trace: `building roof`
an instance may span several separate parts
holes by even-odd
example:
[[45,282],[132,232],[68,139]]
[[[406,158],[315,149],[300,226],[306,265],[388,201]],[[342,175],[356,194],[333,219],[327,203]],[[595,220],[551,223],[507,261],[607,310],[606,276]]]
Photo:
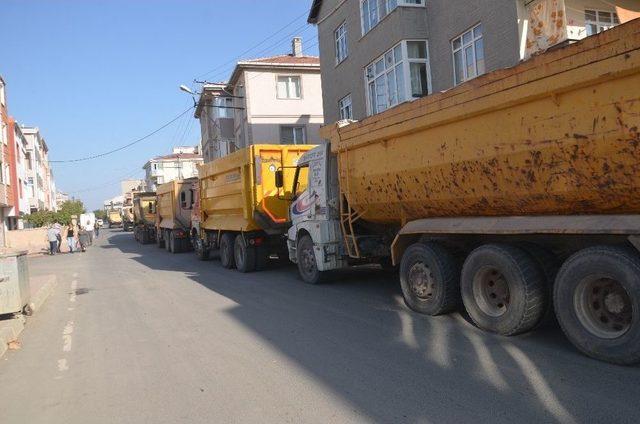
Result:
[[188,153],[172,153],[172,154],[161,156],[155,157],[150,160],[153,161],[164,161],[182,159],[202,159],[202,156],[200,154]]
[[200,118],[206,100],[216,97],[223,97],[230,94],[225,91],[228,83],[225,82],[212,83],[208,82],[203,84],[199,98],[194,113],[195,118]]
[[300,56],[296,56],[289,54],[284,54],[275,56],[254,59],[238,62],[238,64],[268,64],[283,65],[283,64],[296,66],[303,65],[315,65],[319,66],[320,62],[319,57],[315,56],[308,56],[304,55]]
[[313,2],[309,13],[307,22],[311,24],[317,24],[318,22],[319,12],[322,5],[322,0],[313,0]]
[[301,55],[303,56],[295,56],[291,54],[284,54],[275,56],[253,59],[249,60],[239,61],[236,65],[229,80],[229,85],[233,86],[239,77],[242,70],[248,68],[253,68],[257,67],[262,68],[268,68],[279,69],[283,68],[288,69],[308,69],[320,71],[320,58],[316,56]]

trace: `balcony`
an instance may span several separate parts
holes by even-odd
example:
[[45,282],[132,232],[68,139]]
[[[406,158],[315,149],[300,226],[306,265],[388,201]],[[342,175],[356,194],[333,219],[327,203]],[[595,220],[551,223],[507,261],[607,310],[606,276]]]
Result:
[[2,183],[0,183],[0,207],[7,207],[11,206],[8,201],[7,191],[8,189],[6,185]]

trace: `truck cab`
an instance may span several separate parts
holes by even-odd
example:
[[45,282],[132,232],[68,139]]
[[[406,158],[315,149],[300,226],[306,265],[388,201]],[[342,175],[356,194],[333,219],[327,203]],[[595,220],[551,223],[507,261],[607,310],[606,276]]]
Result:
[[[314,283],[318,282],[323,271],[341,268],[347,265],[344,252],[343,239],[340,224],[338,175],[337,170],[337,157],[331,153],[329,143],[317,147],[301,156],[294,170],[293,187],[284,190],[291,193],[293,199],[290,209],[291,226],[287,235],[287,244],[290,260],[298,265],[302,278],[307,282]],[[306,186],[304,190],[297,189]]]

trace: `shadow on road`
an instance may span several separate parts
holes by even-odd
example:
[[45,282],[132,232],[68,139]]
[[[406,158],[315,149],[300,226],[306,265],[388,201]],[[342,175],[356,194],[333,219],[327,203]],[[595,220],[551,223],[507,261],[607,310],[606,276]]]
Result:
[[370,268],[356,269],[337,274],[334,283],[320,286],[306,285],[298,281],[295,266],[274,267],[259,274],[243,274],[222,268],[217,261],[200,262],[191,254],[172,255],[152,245],[139,246],[129,234],[112,234],[107,248],[115,248],[132,255],[132,259],[153,270],[183,271],[195,282],[238,303],[226,312],[266,342],[295,362],[318,381],[373,420],[385,422],[625,422],[640,417],[637,398],[640,369],[620,367],[598,362],[578,354],[555,326],[547,327],[519,337],[505,338],[483,333],[471,325],[459,314],[429,318],[409,311],[403,304],[396,276]]

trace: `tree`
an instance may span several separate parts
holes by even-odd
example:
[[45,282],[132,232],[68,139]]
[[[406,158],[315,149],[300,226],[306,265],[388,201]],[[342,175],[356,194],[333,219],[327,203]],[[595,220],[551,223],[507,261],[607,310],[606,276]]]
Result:
[[101,219],[106,220],[107,218],[107,213],[105,210],[101,209],[98,209],[93,211],[96,217],[96,219]]
[[71,222],[71,218],[74,214],[77,217],[82,214],[86,212],[83,203],[79,200],[71,200],[63,203],[62,204],[59,209],[55,216],[56,220],[62,224],[66,225]]
[[29,215],[25,216],[25,220],[30,223],[35,227],[41,227],[56,222],[65,225],[71,223],[72,216],[80,217],[78,216],[85,212],[84,204],[80,200],[73,200],[62,203],[62,204],[57,212],[49,211],[37,211]]

